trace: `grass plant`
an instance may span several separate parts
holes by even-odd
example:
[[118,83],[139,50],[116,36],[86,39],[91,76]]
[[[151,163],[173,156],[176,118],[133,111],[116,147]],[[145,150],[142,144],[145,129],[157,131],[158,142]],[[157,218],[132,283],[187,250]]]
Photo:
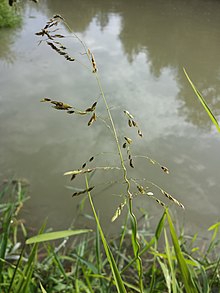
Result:
[[[124,136],[124,141],[121,146],[121,139],[118,135],[117,131],[108,102],[101,84],[97,66],[94,55],[82,40],[72,31],[63,18],[59,15],[56,15],[48,21],[41,31],[35,33],[42,38],[40,42],[44,42],[60,55],[70,62],[79,61],[74,57],[70,56],[64,44],[59,41],[66,37],[61,33],[59,33],[57,28],[61,21],[66,26],[76,40],[78,40],[81,45],[84,52],[83,53],[87,58],[89,64],[85,64],[85,60],[79,62],[86,68],[91,71],[97,81],[97,85],[108,116],[107,124],[114,138],[120,164],[118,167],[107,166],[101,167],[103,171],[115,168],[121,169],[123,177],[123,183],[126,187],[126,194],[124,194],[124,199],[117,209],[112,219],[114,222],[121,213],[126,204],[128,208],[132,234],[131,239],[138,277],[138,285],[140,292],[144,292],[143,279],[143,274],[142,261],[139,255],[140,247],[138,240],[137,221],[133,208],[133,201],[135,197],[135,194],[133,190],[133,185],[136,186],[141,194],[146,194],[153,197],[158,203],[164,207],[166,205],[161,201],[154,197],[152,192],[145,192],[144,188],[140,186],[131,178],[129,176],[128,166],[125,164],[128,159],[130,168],[134,168],[134,163],[131,151],[132,139],[127,136]],[[118,292],[125,292],[123,282],[110,249],[103,233],[92,199],[91,192],[94,187],[89,185],[87,174],[95,170],[94,169],[85,169],[87,163],[85,162],[80,169],[67,172],[64,175],[71,175],[72,180],[78,175],[84,174],[86,179],[86,188],[82,191],[74,193],[73,196],[79,195],[87,192],[89,200],[99,231],[106,254],[112,271],[115,284]],[[84,110],[79,110],[73,106],[60,101],[53,100],[50,98],[44,98],[41,102],[48,102],[52,104],[55,109],[65,111],[69,114],[76,114],[85,115],[90,114],[91,116],[88,122],[88,126],[91,126],[98,118],[96,114],[97,100],[91,106]],[[137,133],[140,138],[144,137],[133,115],[126,110],[124,110],[129,127],[133,127],[137,128]],[[183,208],[184,206],[177,200],[166,192],[159,188],[166,197]],[[125,160],[122,150],[122,148],[126,149],[127,157]],[[161,165],[161,169],[166,173],[169,173],[167,168]],[[96,167],[95,169],[100,169],[100,167]]]

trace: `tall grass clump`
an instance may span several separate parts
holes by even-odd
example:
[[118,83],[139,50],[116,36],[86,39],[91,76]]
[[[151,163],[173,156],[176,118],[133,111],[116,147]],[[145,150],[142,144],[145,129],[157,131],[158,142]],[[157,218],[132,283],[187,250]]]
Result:
[[[113,118],[111,109],[100,80],[99,65],[92,51],[69,27],[63,18],[59,15],[54,15],[36,35],[40,37],[40,44],[44,43],[59,55],[67,62],[73,63],[77,62],[94,77],[97,86],[99,98],[90,101],[85,109],[81,109],[76,105],[70,104],[52,97],[43,97],[41,101],[66,114],[87,117],[87,127],[95,127],[96,121],[103,122],[112,135],[115,145],[114,151],[118,159],[115,165],[96,164],[97,157],[103,154],[88,154],[88,159],[82,159],[82,167],[64,172],[74,184],[76,178],[83,177],[85,184],[72,194],[73,198],[86,194],[96,223],[97,230],[93,233],[87,233],[91,230],[77,230],[71,229],[66,231],[50,232],[44,233],[45,225],[43,225],[38,234],[31,238],[27,239],[17,261],[13,266],[10,273],[5,274],[10,281],[3,283],[6,289],[16,292],[35,292],[36,288],[43,292],[185,292],[211,292],[212,288],[217,288],[219,280],[219,259],[215,254],[219,223],[211,228],[214,232],[206,253],[198,253],[199,249],[194,246],[197,237],[192,238],[191,245],[185,241],[183,235],[178,236],[174,223],[165,201],[160,199],[158,195],[184,209],[184,205],[161,187],[145,178],[136,179],[132,175],[132,169],[138,168],[138,159],[146,160],[166,174],[169,174],[169,169],[147,155],[137,156],[133,153],[133,146],[136,139],[142,139],[143,135],[139,123],[132,113],[126,109],[121,109],[121,115],[128,125],[128,129],[125,135],[121,136]],[[116,221],[123,211],[127,211],[125,222],[116,240],[110,242],[105,234],[93,199],[96,191],[96,186],[92,175],[96,172],[121,172],[121,202],[112,216],[112,222]],[[162,207],[161,217],[154,233],[146,230],[144,232],[139,230],[141,224],[134,211],[133,204],[136,199],[143,196],[154,201]],[[70,54],[65,44],[66,32],[62,33],[65,25],[70,34],[81,46],[82,61]],[[13,213],[9,210],[3,218],[5,230],[1,240],[1,268],[2,272],[6,251],[10,218]],[[72,246],[67,248],[66,241],[71,235],[86,233],[79,242],[73,242]],[[103,120],[97,109],[103,104],[108,118]],[[47,241],[63,238],[64,239],[58,246]],[[131,137],[129,131],[132,127],[135,131],[136,138]],[[213,260],[209,258],[211,252],[214,256]],[[25,252],[31,247],[25,258]]]

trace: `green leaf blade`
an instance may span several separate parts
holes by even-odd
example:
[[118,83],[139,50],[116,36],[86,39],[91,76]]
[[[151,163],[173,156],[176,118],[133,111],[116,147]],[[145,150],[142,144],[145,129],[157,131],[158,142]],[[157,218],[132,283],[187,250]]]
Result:
[[182,277],[183,282],[185,286],[185,289],[187,293],[197,293],[198,291],[192,279],[192,277],[186,261],[183,255],[181,250],[176,232],[170,215],[167,209],[167,217],[169,225],[170,232],[174,248],[176,256],[178,262]]
[[66,230],[62,231],[52,232],[41,234],[38,235],[30,238],[26,240],[26,244],[30,244],[42,242],[46,241],[50,241],[58,239],[72,236],[77,235],[84,233],[87,233],[93,231],[89,229],[82,229],[80,230]]
[[192,88],[195,93],[200,101],[202,105],[206,111],[218,131],[219,133],[220,131],[220,127],[217,120],[212,112],[209,107],[204,98],[197,88],[195,86],[188,75],[184,67],[183,69],[184,73]]

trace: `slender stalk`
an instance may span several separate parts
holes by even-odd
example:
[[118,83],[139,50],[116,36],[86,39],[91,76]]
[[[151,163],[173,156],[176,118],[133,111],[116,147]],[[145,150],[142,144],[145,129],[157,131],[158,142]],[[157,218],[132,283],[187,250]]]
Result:
[[97,72],[95,72],[96,79],[101,93],[101,95],[105,104],[109,119],[111,123],[114,136],[120,160],[124,175],[124,179],[127,185],[127,192],[129,203],[128,202],[130,217],[131,215],[132,233],[132,240],[134,252],[137,262],[137,266],[139,278],[139,282],[140,292],[143,292],[143,282],[142,278],[143,276],[142,263],[141,259],[139,255],[140,250],[140,246],[137,239],[137,221],[135,216],[133,212],[132,203],[132,194],[130,191],[130,182],[127,176],[127,170],[125,166],[123,157],[118,137],[116,129],[106,98]]
[[[140,292],[143,292],[142,267],[142,263],[141,259],[139,255],[140,250],[140,246],[137,239],[137,222],[134,212],[133,214],[132,202],[132,198],[133,198],[132,194],[130,190],[130,182],[127,176],[127,170],[125,165],[123,156],[116,128],[111,113],[108,103],[103,90],[97,70],[94,71],[94,72],[97,83],[103,100],[106,108],[107,112],[111,125],[119,156],[122,169],[123,169],[123,177],[125,182],[127,186],[128,205],[130,217],[131,217],[132,233],[132,240],[133,248],[135,256],[137,263],[138,274],[139,278],[139,282]],[[64,22],[69,31],[74,35],[81,44],[90,63],[94,66],[93,62],[94,62],[93,58],[92,58],[86,45],[72,30],[66,22]],[[94,212],[95,212],[92,201],[91,200],[91,196],[89,195],[90,204],[91,204],[93,211]]]

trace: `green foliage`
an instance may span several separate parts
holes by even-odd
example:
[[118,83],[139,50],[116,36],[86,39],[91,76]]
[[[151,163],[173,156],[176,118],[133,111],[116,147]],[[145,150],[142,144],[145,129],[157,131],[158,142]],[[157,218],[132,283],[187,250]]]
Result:
[[[220,271],[218,223],[208,228],[212,234],[209,242],[196,243],[196,236],[190,241],[186,235],[178,236],[169,211],[164,212],[154,233],[149,229],[139,232],[140,253],[133,258],[132,245],[129,240],[130,233],[128,217],[117,238],[108,243],[102,231],[96,211],[97,231],[82,234],[77,242],[70,242],[71,238],[67,242],[67,238],[58,243],[45,242],[25,245],[25,241],[27,232],[25,227],[21,228],[21,223],[18,213],[26,199],[24,191],[18,183],[6,185],[0,194],[0,217],[3,231],[0,236],[1,266],[1,292],[79,292],[98,293],[104,292],[108,293],[115,292],[116,288],[118,292],[140,292],[139,282],[136,273],[136,264],[137,256],[142,258],[143,292],[199,292],[203,293],[212,292],[219,287],[220,281],[219,275]],[[41,240],[41,234],[49,240],[57,236],[56,232],[44,233],[46,224],[43,224],[36,239]],[[68,229],[62,236],[69,237],[72,232]],[[167,223],[171,236],[171,241],[167,234]],[[103,244],[103,250],[100,245],[101,240]],[[189,281],[186,286],[185,280]],[[23,244],[21,246],[18,238]]]
[[192,279],[192,276],[189,269],[187,265],[187,263],[184,257],[179,244],[178,237],[175,230],[172,220],[168,211],[167,209],[167,215],[169,226],[171,236],[175,252],[176,258],[178,262],[181,273],[181,274],[185,288],[187,293],[195,293],[198,291],[197,290]]
[[93,230],[83,229],[81,230],[73,230],[75,231],[69,230],[61,231],[45,233],[44,234],[40,234],[36,236],[32,237],[27,240],[26,239],[26,244],[30,244],[42,242],[56,240],[62,238],[69,237],[74,235],[78,235],[84,233],[90,232]]
[[16,12],[14,7],[10,7],[7,0],[0,0],[0,28],[9,27],[13,27],[20,24],[21,22],[21,16],[17,13]]

